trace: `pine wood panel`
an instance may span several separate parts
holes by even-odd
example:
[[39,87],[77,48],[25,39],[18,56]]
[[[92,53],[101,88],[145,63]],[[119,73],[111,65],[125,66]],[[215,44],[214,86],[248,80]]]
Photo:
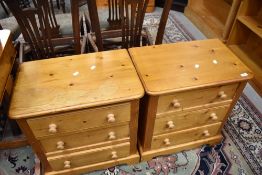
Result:
[[262,73],[261,75],[262,69],[262,63],[261,59],[262,53],[261,47],[262,39],[261,20],[262,22],[262,1],[256,0],[243,0],[239,9],[238,14],[231,31],[227,44],[232,51],[254,72],[254,79],[250,83],[257,92],[262,96]]
[[[58,135],[62,133],[68,133],[87,129],[110,126],[121,123],[130,121],[130,112],[131,108],[130,103],[124,103],[124,104],[108,106],[106,107],[92,109],[86,110],[81,110],[65,113],[58,114],[45,117],[28,119],[27,121],[34,134],[36,138],[44,137],[52,135]],[[49,125],[54,123],[57,127],[57,132],[53,133],[49,132]],[[115,122],[109,122],[108,120],[108,114],[114,114]]]
[[[230,105],[226,105],[226,106],[217,107],[199,110],[195,111],[176,113],[167,114],[157,115],[158,118],[156,118],[154,130],[154,135],[156,135],[171,132],[189,128],[196,127],[203,125],[210,124],[217,122],[221,122],[224,119]],[[172,126],[173,123],[173,128]]]
[[[200,127],[192,128],[171,133],[153,136],[151,147],[153,149],[157,149],[175,145],[183,144],[189,142],[191,142],[203,139],[214,136],[219,134],[221,123],[214,123],[216,124],[212,124]],[[204,134],[207,130],[209,134],[207,137],[205,134]],[[167,140],[165,139],[168,139],[168,143],[167,145]]]
[[18,75],[10,108],[10,117],[14,119],[18,119],[26,117],[30,117],[74,110],[110,104],[116,102],[127,101],[133,99],[137,99],[143,96],[144,91],[132,63],[126,50],[116,50],[104,52],[78,55],[45,60],[28,62],[22,64]]
[[252,78],[253,74],[222,42],[217,39],[213,39],[209,40],[203,40],[199,41],[183,42],[172,44],[167,44],[129,49],[130,54],[140,76],[143,84],[147,93],[154,95],[174,92],[193,89],[203,87],[220,84],[231,83],[246,80]]
[[[233,97],[238,86],[238,84],[232,84],[228,85],[220,86],[209,88],[204,89],[200,89],[189,91],[176,93],[169,95],[160,96],[159,99],[158,104],[157,113],[161,113],[171,111],[180,111],[185,110],[185,109],[199,106],[203,106],[209,104],[213,104],[225,101],[229,101],[227,102],[230,103]],[[178,104],[179,102],[179,107],[174,106],[173,101],[176,100]],[[223,98],[218,94],[222,92],[227,96]]]
[[248,16],[240,16],[239,15],[238,20],[241,22],[251,30],[257,35],[261,38],[262,38],[262,25],[260,21],[254,17]]
[[[102,142],[109,142],[114,143],[114,141],[119,139],[128,138],[129,136],[129,126],[130,125],[126,124],[124,125],[116,126],[108,128],[101,129],[101,128],[94,130],[84,132],[76,133],[68,135],[60,136],[52,138],[49,137],[45,139],[41,139],[40,141],[44,148],[46,153],[50,152],[54,152],[57,151],[70,149],[93,144],[98,144]],[[115,136],[113,137],[115,138],[110,137],[110,134]],[[58,146],[61,145],[60,147]]]
[[[81,152],[73,153],[61,156],[47,158],[51,166],[53,171],[65,170],[64,163],[66,161],[70,161],[70,168],[75,168],[100,162],[103,162],[113,160],[117,161],[118,158],[121,158],[129,156],[129,149],[130,143],[125,143],[117,145],[106,147],[83,151]],[[112,152],[116,152],[117,157],[113,158]]]
[[11,34],[9,30],[0,30],[0,103],[2,100],[3,96],[5,87],[10,73],[15,59],[16,52],[12,42]]

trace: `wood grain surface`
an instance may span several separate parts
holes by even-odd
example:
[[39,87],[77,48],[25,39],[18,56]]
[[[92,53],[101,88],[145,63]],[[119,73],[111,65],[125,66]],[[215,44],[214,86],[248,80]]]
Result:
[[152,95],[156,95],[186,90],[197,88],[210,86],[218,84],[223,84],[235,82],[244,81],[253,77],[253,73],[220,41],[217,39],[212,39],[208,40],[202,40],[169,44],[136,48],[130,48],[129,52],[135,65],[144,86],[147,93]]
[[26,117],[31,117],[68,111],[116,103],[142,97],[144,93],[143,88],[138,77],[135,69],[126,50],[117,50],[111,51],[71,56],[23,63],[21,66],[14,89],[14,92],[10,108],[10,117],[14,119],[18,119]]

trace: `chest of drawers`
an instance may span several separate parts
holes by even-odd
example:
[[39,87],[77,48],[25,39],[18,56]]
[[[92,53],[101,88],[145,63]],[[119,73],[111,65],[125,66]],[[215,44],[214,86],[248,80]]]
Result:
[[21,65],[16,82],[9,112],[11,118],[16,119],[45,168],[46,174],[51,175],[55,174],[72,175],[105,168],[119,164],[137,163],[139,160],[139,155],[137,149],[137,135],[138,121],[139,99],[143,96],[144,91],[130,58],[126,50],[112,51],[44,60],[25,63]]
[[139,140],[141,160],[148,160],[155,156],[172,153],[183,150],[192,149],[204,144],[216,144],[222,140],[221,130],[236,101],[239,97],[248,79],[254,77],[251,71],[243,64],[239,60],[228,48],[217,39],[208,40],[179,43],[128,49],[146,91],[146,95],[141,101],[140,107],[139,132]]

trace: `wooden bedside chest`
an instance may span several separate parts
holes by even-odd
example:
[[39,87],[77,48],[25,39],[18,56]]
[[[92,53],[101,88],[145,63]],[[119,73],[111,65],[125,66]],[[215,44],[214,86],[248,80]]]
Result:
[[217,39],[207,40],[178,43],[128,49],[133,61],[141,79],[147,94],[141,101],[140,109],[139,130],[139,137],[141,160],[148,160],[155,156],[172,153],[197,147],[204,144],[215,144],[220,142],[222,138],[221,134],[221,130],[236,101],[239,97],[248,79],[254,77],[251,71],[223,44]]
[[137,149],[137,124],[138,120],[139,98],[143,97],[144,91],[131,60],[126,50],[112,51],[81,55],[59,58],[37,61],[22,63],[16,83],[9,113],[11,118],[16,119],[22,130],[28,138],[30,143],[42,162],[48,175],[59,174],[67,175],[77,174],[125,163],[137,163],[139,160],[139,155]]

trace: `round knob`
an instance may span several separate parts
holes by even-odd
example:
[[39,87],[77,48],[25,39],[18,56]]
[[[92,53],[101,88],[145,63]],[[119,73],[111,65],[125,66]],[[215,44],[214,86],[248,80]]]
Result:
[[210,117],[212,120],[217,120],[218,118],[216,114],[217,113],[212,113],[211,112]]
[[204,136],[206,137],[210,136],[210,134],[208,130],[205,130],[203,133]]
[[71,168],[71,162],[69,161],[65,161],[64,164],[64,168]]
[[58,141],[57,144],[57,149],[63,150],[64,148],[64,142],[62,141]]
[[57,131],[57,125],[55,124],[49,124],[49,132],[52,133],[56,133]]
[[174,108],[178,108],[182,106],[181,105],[178,101],[177,99],[174,99],[172,102]]
[[174,128],[174,124],[173,121],[169,121],[167,122],[167,126],[169,129],[173,129]]
[[111,155],[112,159],[114,159],[118,158],[117,153],[118,152],[115,151],[111,152],[112,157]]
[[221,99],[226,99],[227,97],[227,96],[224,91],[220,91],[219,94],[218,94]]
[[113,140],[116,139],[115,132],[109,132],[108,137],[109,135],[109,140]]
[[167,137],[165,140],[164,138],[164,144],[166,145],[170,145],[170,141]]
[[115,122],[116,119],[115,118],[114,114],[108,114],[107,117],[108,123],[112,123]]

